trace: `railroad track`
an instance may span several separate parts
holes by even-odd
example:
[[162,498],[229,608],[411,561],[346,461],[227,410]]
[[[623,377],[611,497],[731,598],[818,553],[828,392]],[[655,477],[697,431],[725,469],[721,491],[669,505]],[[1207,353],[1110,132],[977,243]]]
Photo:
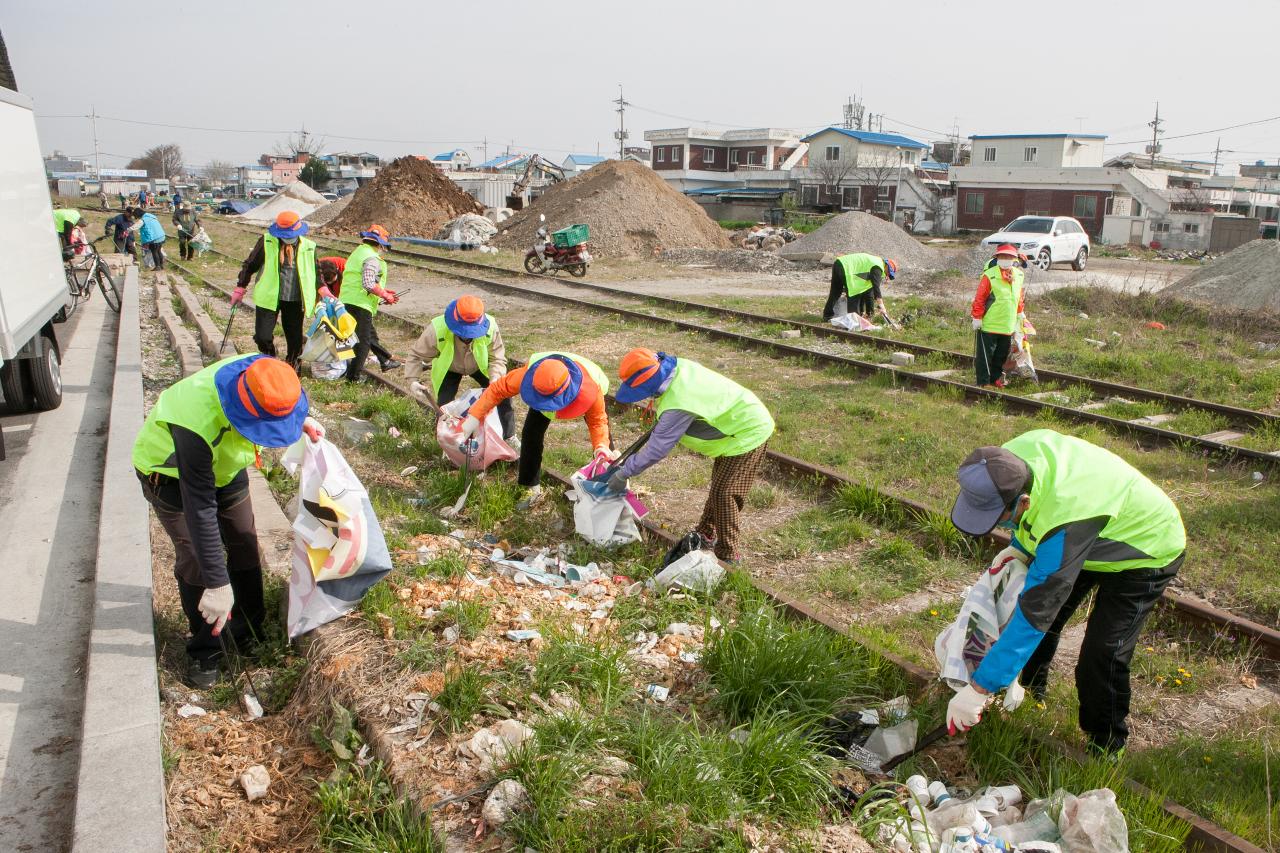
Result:
[[[1202,435],[1191,435],[1160,426],[1177,416],[1167,412],[1127,421],[1092,411],[1106,403],[1092,402],[1079,407],[977,386],[947,377],[956,371],[916,372],[889,365],[760,338],[695,322],[558,294],[457,271],[463,269],[545,280],[549,277],[401,249],[390,249],[388,261],[466,281],[479,287],[651,323],[658,322],[776,355],[828,362],[862,375],[891,374],[896,380],[919,389],[944,388],[972,402],[992,401],[1012,410],[1035,414],[1047,412],[1065,420],[1098,425],[1113,432],[1191,449],[1232,462],[1280,468],[1280,453],[1230,444],[1246,437],[1246,430],[1269,426],[1280,432],[1280,416],[1268,413],[1136,387],[1049,371],[1037,371],[1042,377],[1085,386],[1103,397],[1123,396],[1123,400],[1157,402],[1181,412],[1201,411],[1226,418],[1235,428]],[[556,277],[556,283],[630,301],[646,302],[679,310],[685,316],[694,311],[760,325],[788,326],[813,336],[949,358],[972,363],[971,355],[813,324],[659,296],[637,294],[608,286]],[[327,237],[322,243],[339,248],[354,248],[355,242]],[[215,253],[235,261],[240,260],[214,249]]]
[[[1263,655],[1272,660],[1280,661],[1280,631],[1219,608],[1192,596],[1166,589],[1164,603],[1182,618],[1214,630],[1229,629],[1249,638]],[[833,469],[772,450],[766,450],[767,459],[776,470],[791,480],[809,483],[817,482],[824,493],[832,493],[850,487],[869,488],[866,484],[856,481]],[[937,509],[903,496],[877,490],[880,495],[900,509],[908,521],[941,516]],[[168,262],[190,279],[225,296],[230,296],[230,290],[179,264]],[[426,326],[414,320],[381,312],[378,317],[389,319],[416,337]],[[1005,531],[995,530],[985,538],[998,550],[1009,545],[1009,536]],[[373,379],[401,393],[404,389],[373,373],[365,372]]]
[[[1188,848],[1200,850],[1227,851],[1234,853],[1263,853],[1259,847],[1168,798],[1164,798],[1161,805],[1166,812],[1189,825]],[[841,634],[849,633],[845,626],[804,602],[753,577],[751,582],[779,606],[797,618],[815,622]],[[179,291],[179,296],[185,313],[198,327],[204,348],[210,355],[217,347],[218,328],[200,306]],[[936,684],[935,674],[856,636],[854,639],[902,670],[911,681],[921,688]],[[1032,731],[1031,735],[1045,745],[1081,760],[1086,760],[1081,751],[1044,732]],[[640,522],[646,534],[667,546],[672,545],[679,537],[647,518]],[[225,295],[229,295],[229,290],[208,280],[178,263],[172,263],[183,275]],[[801,464],[810,476],[829,477],[848,483],[839,474],[783,456],[781,461]],[[366,373],[374,382],[401,396],[409,397],[407,390],[386,378],[373,373]],[[1127,777],[1121,777],[1126,787],[1142,796],[1155,796],[1149,788]],[[568,478],[544,468],[544,474],[566,487],[570,485]],[[422,326],[404,318],[396,318],[399,323]],[[772,454],[776,461],[780,454]]]

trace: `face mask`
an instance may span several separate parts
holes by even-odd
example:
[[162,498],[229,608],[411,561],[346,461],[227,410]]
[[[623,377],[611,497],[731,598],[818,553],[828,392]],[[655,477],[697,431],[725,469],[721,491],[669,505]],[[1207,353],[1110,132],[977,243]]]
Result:
[[999,258],[997,261],[998,267],[1003,270],[1007,270],[1013,267],[1013,260],[1008,258]]
[[293,245],[297,243],[297,237],[291,238],[281,238],[283,243],[289,245]]

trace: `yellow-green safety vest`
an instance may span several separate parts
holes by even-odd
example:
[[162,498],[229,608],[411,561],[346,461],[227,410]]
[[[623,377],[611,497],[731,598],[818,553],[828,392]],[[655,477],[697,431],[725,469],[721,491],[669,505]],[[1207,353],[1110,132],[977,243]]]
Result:
[[693,437],[687,433],[680,438],[680,444],[708,457],[732,456],[744,454],[764,444],[774,431],[775,423],[766,407],[753,392],[730,379],[690,359],[677,358],[675,372],[667,390],[656,398],[655,412],[660,417],[666,410],[678,410],[690,413],[722,433],[723,437],[709,440]]
[[[253,291],[253,299],[255,306],[274,311],[279,307],[279,258],[281,241],[269,233],[263,235],[264,262]],[[296,243],[295,266],[298,285],[302,295],[304,306],[304,316],[309,317],[314,313],[316,298],[315,256],[316,244],[306,237],[300,237]]]
[[888,275],[883,258],[866,253],[852,253],[837,257],[836,262],[840,264],[844,273],[846,290],[849,297],[856,296],[871,289],[872,285],[870,274],[873,269],[880,268],[883,277]]
[[1087,570],[1112,572],[1138,568],[1159,568],[1167,565],[1186,550],[1186,533],[1178,509],[1164,491],[1117,455],[1083,440],[1046,429],[1027,432],[1002,445],[1026,463],[1033,476],[1029,507],[1020,519],[1016,534],[1019,543],[1034,556],[1038,542],[1059,528],[1073,522],[1104,517],[1108,520],[1083,567]]
[[[441,386],[453,362],[456,343],[456,337],[446,324],[444,316],[442,315],[431,320],[437,343],[438,353],[431,366],[431,378],[435,394],[438,398]],[[489,377],[489,360],[490,346],[496,322],[491,315],[485,314],[488,324],[488,332],[483,336],[471,340],[472,351],[480,371],[485,377]]]
[[387,262],[379,256],[373,246],[363,242],[349,256],[343,273],[340,300],[343,304],[362,308],[376,316],[380,300],[376,295],[365,290],[363,286],[362,270],[365,262],[370,256],[377,256],[380,264],[379,287],[385,288],[387,276]]
[[[527,362],[530,368],[540,360],[549,356],[560,356],[576,362],[579,366],[585,368],[587,373],[599,388],[602,397],[608,393],[609,383],[606,373],[594,362],[580,355],[563,351],[549,351],[532,354]],[[558,418],[558,412],[541,412],[549,418]]]
[[257,448],[253,443],[235,430],[223,412],[214,379],[216,372],[224,366],[237,360],[256,358],[256,354],[235,356],[219,361],[176,383],[161,393],[145,420],[133,447],[132,460],[134,467],[143,474],[159,473],[174,478],[178,477],[174,443],[168,425],[180,426],[201,436],[211,449],[215,484],[219,487],[225,486],[241,471],[256,463]]
[[76,209],[54,209],[52,213],[55,229],[60,235],[63,231],[67,222],[69,222],[74,226],[80,223],[82,216],[80,211]]
[[1013,281],[1006,283],[998,267],[988,269],[983,276],[989,284],[992,296],[992,300],[982,320],[982,331],[993,334],[1012,335],[1015,330],[1019,304],[1022,298],[1024,275],[1023,271],[1016,266],[1011,269]]

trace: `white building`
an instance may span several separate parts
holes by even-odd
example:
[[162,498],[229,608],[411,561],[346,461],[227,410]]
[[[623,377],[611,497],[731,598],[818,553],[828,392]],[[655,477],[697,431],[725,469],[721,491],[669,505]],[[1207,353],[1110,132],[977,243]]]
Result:
[[569,154],[561,164],[566,179],[574,177],[600,163],[605,162],[606,157],[595,155]]
[[456,149],[440,153],[431,158],[432,164],[442,171],[462,171],[471,167],[471,159],[469,153],[461,149]]

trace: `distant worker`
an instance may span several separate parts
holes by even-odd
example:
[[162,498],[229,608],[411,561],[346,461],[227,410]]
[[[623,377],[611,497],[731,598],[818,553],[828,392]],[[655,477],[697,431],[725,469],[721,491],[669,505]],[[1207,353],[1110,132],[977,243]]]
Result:
[[125,210],[106,220],[103,237],[110,236],[113,241],[115,252],[133,254],[135,246],[134,234],[130,231],[133,221],[129,211]]
[[181,206],[183,199],[179,190],[175,190],[172,197],[172,206],[175,211]]
[[1125,747],[1130,699],[1130,663],[1141,627],[1184,561],[1187,536],[1177,507],[1159,487],[1117,455],[1077,438],[1044,429],[1028,431],[999,447],[979,447],[963,461],[957,475],[961,488],[950,517],[957,528],[971,536],[983,536],[998,526],[1012,531],[1012,545],[1030,558],[1029,570],[1015,613],[972,675],[971,683],[951,698],[947,721],[959,731],[975,726],[991,696],[1017,680],[1038,699],[1045,697],[1050,667],[1063,629],[1078,608],[1096,588],[1075,670],[1080,726],[1094,750],[1113,753]]
[[64,259],[70,257],[72,253],[73,231],[81,222],[82,214],[78,209],[70,208],[53,209],[53,221],[63,252]]
[[1004,388],[1003,368],[1008,358],[1013,334],[1018,324],[1025,320],[1024,308],[1023,271],[1017,267],[1018,250],[1010,244],[1002,244],[996,251],[996,266],[987,268],[980,279],[979,285],[971,306],[972,324],[975,334],[975,368],[977,385]]
[[[372,346],[378,342],[374,319],[381,303],[393,305],[398,302],[397,293],[386,288],[387,264],[382,255],[390,245],[390,238],[386,228],[373,223],[368,230],[359,233],[363,242],[348,256],[343,273],[340,300],[356,320],[358,341],[353,358],[349,362],[345,378],[349,382],[359,381]],[[399,362],[379,360],[384,371],[400,366]]]
[[176,207],[173,216],[173,223],[178,230],[178,236],[180,256],[182,260],[192,260],[195,256],[195,249],[191,241],[202,224],[198,212],[194,210],[189,202],[185,202]]
[[305,319],[314,313],[317,297],[333,296],[323,285],[318,285],[319,274],[315,242],[305,237],[310,227],[293,211],[282,211],[257,241],[241,267],[230,301],[233,306],[243,301],[251,278],[257,276],[253,294],[255,309],[254,341],[261,354],[277,356],[274,335],[278,317],[286,342],[285,362],[298,370],[304,342]]
[[106,210],[109,208],[108,197],[105,191],[100,189],[97,195],[101,209]]
[[886,313],[881,289],[884,279],[895,280],[898,267],[895,261],[866,253],[853,253],[837,257],[832,268],[830,291],[823,312],[823,320],[829,320],[836,316],[840,296],[845,295],[847,303],[847,313],[856,313],[869,319],[876,311]]
[[[418,381],[425,365],[430,365],[430,390],[440,407],[456,399],[463,376],[470,376],[484,389],[507,373],[505,346],[496,320],[486,312],[482,299],[472,295],[463,295],[449,304],[442,315],[434,318],[411,347],[405,373],[411,392],[420,399],[427,399],[427,387]],[[515,416],[510,398],[496,403],[504,437],[519,446],[515,439]]]
[[693,360],[638,347],[623,357],[619,369],[620,384],[616,396],[620,403],[634,403],[653,398],[657,417],[651,436],[637,452],[610,473],[609,486],[615,492],[626,491],[626,481],[664,459],[678,443],[714,460],[708,497],[696,530],[713,543],[716,556],[730,563],[739,560],[739,519],[747,495],[764,462],[767,442],[776,427],[768,409],[751,390]]
[[149,254],[155,269],[164,269],[163,245],[167,237],[162,225],[154,215],[139,208],[135,208],[132,215],[134,222],[132,228],[138,235],[138,239],[143,249],[144,255]]
[[204,690],[216,683],[223,647],[219,635],[226,625],[234,641],[232,648],[247,653],[263,635],[265,611],[261,564],[246,469],[259,463],[259,447],[280,448],[294,444],[304,432],[314,442],[324,435],[320,424],[307,416],[309,401],[294,370],[276,359],[256,354],[226,358],[172,385],[159,395],[134,443],[132,459],[145,496],[171,540],[175,553],[174,571],[190,634],[187,644],[189,683]]
[[609,424],[604,403],[609,386],[606,374],[596,363],[582,356],[567,352],[544,352],[531,355],[528,364],[492,381],[469,411],[461,427],[461,439],[474,436],[491,410],[501,402],[518,394],[530,408],[521,431],[518,482],[524,490],[518,503],[519,508],[526,509],[536,504],[544,494],[540,482],[545,435],[552,420],[571,420],[582,416],[586,422],[594,454],[610,459],[617,458],[611,447]]
[[144,188],[139,190],[137,194],[138,206],[143,209],[147,208],[148,195],[147,190]]
[[121,210],[126,209],[127,205],[127,196],[123,190],[118,190],[118,199]]

